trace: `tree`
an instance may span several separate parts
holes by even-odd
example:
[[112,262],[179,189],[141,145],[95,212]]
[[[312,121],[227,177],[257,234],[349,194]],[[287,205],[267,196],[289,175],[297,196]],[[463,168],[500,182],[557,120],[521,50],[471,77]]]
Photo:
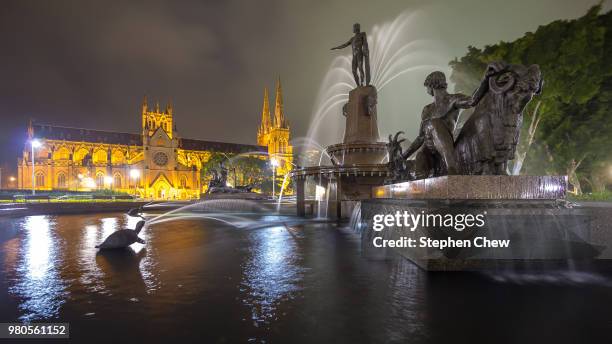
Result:
[[271,191],[271,177],[268,171],[266,160],[256,156],[230,154],[213,152],[208,160],[202,164],[201,175],[202,185],[207,185],[212,176],[212,170],[219,168],[222,162],[228,170],[228,183],[237,186],[244,186],[249,185],[254,187],[263,191],[267,190],[267,186]]
[[[536,64],[540,66],[545,83],[543,91],[537,100],[531,102],[525,112],[525,117],[518,153],[525,153],[524,157],[518,156],[522,169],[529,174],[567,174],[578,192],[582,189],[580,183],[586,182],[592,190],[604,190],[606,180],[604,171],[608,170],[612,159],[612,152],[609,148],[612,144],[612,114],[609,109],[612,98],[612,12],[601,14],[601,4],[591,8],[584,16],[574,20],[559,20],[540,27],[533,33],[529,31],[522,37],[512,42],[502,42],[479,49],[469,46],[466,56],[449,62],[453,70],[450,78],[455,84],[456,91],[470,94],[476,87],[488,62],[498,60],[525,65]],[[530,128],[531,123],[537,124]]]

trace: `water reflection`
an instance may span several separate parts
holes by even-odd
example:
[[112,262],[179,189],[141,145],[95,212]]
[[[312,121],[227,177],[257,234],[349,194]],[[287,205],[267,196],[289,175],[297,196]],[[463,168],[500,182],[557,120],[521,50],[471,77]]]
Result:
[[[360,236],[326,223],[300,223],[290,217],[249,215],[249,221],[263,223],[258,228],[225,226],[216,221],[179,220],[152,225],[141,232],[147,245],[136,244],[127,250],[99,252],[94,246],[115,230],[134,227],[136,222],[122,214],[90,215],[22,218],[0,222],[0,258],[5,265],[0,278],[0,316],[9,321],[70,321],[74,326],[75,342],[108,343],[116,339],[116,333],[124,333],[127,340],[154,342],[176,340],[183,342],[245,342],[249,340],[272,342],[358,343],[363,342],[453,342],[458,333],[473,338],[472,342],[516,334],[519,328],[527,329],[512,342],[523,342],[536,332],[543,336],[558,333],[549,342],[560,343],[559,338],[577,338],[585,333],[580,327],[560,326],[588,318],[592,334],[609,333],[604,327],[612,323],[609,307],[612,301],[609,279],[592,274],[569,273],[553,276],[539,272],[482,275],[476,274],[425,273],[405,259],[371,260],[362,255]],[[514,326],[517,313],[527,324],[537,324],[537,328]],[[594,334],[584,342],[594,342]]]
[[277,308],[280,303],[293,299],[301,289],[300,284],[304,271],[300,263],[301,257],[298,253],[296,239],[287,227],[282,225],[250,231],[250,239],[253,243],[249,245],[250,257],[243,266],[244,275],[242,284],[245,288],[240,289],[248,294],[242,301],[251,308],[251,317],[254,326],[269,325],[271,321],[276,320],[281,314],[277,314]]
[[118,250],[101,250],[95,256],[96,264],[104,274],[107,287],[111,290],[115,290],[122,289],[122,294],[128,295],[130,299],[134,299],[138,296],[146,293],[147,287],[142,276],[140,269],[141,260],[146,256],[146,249],[141,249],[138,253],[131,248]]
[[55,224],[46,216],[31,216],[25,218],[21,226],[24,236],[23,250],[19,254],[16,269],[16,284],[9,290],[23,299],[19,307],[23,312],[20,320],[29,322],[36,319],[51,318],[57,315],[61,306],[65,301],[67,294],[65,283],[59,274],[58,265],[62,260],[62,241],[57,239],[53,230]]
[[[145,244],[135,243],[131,245],[131,249],[137,257],[141,257],[137,260],[139,261],[138,270],[142,280],[146,286],[145,291],[149,294],[154,293],[159,288],[160,284],[159,276],[155,272],[157,269],[158,262],[153,253],[155,247],[151,245],[151,252],[147,252],[145,248],[149,240],[153,240],[152,231],[150,225],[148,224],[139,232],[139,237],[144,240]],[[135,228],[136,224],[142,219],[136,217],[132,217],[125,215],[126,222],[126,226],[131,229]]]
[[82,273],[78,280],[91,292],[102,292],[104,288],[101,278],[103,274],[96,264],[95,257],[96,246],[100,240],[100,232],[97,225],[86,225],[83,231],[83,235],[81,244],[79,248],[79,263]]
[[[400,342],[404,338],[411,338],[416,342],[427,339],[428,331],[425,325],[426,317],[426,311],[423,306],[426,300],[425,285],[427,275],[423,274],[415,265],[400,257],[396,257],[392,268],[389,274],[388,289],[390,292],[387,300],[389,307],[388,319],[385,323],[385,337],[390,341],[396,341]],[[397,326],[398,323],[403,323],[405,326]]]

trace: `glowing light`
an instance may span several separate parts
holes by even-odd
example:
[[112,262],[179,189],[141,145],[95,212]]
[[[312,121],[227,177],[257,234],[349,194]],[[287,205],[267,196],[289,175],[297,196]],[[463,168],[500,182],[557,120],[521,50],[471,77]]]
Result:
[[25,218],[23,225],[25,245],[23,250],[20,254],[20,259],[15,271],[19,277],[13,291],[22,301],[20,307],[23,315],[18,319],[27,322],[38,319],[44,319],[56,317],[60,307],[65,300],[64,285],[58,270],[62,264],[62,256],[59,252],[58,241],[55,237],[53,229],[55,224],[46,216],[32,216]]
[[554,184],[546,184],[540,187],[541,192],[542,191],[549,192],[556,192],[561,190],[562,189],[560,185]]
[[12,176],[8,179],[12,182],[13,182],[17,179],[13,176]]
[[28,244],[26,250],[26,263],[28,267],[28,276],[32,279],[42,279],[51,267],[50,255],[50,251],[52,244],[49,219],[45,216],[32,216],[25,219],[26,220],[25,226],[28,232]]
[[324,198],[326,191],[325,187],[318,185],[316,185],[315,192],[315,196],[316,200],[320,201]]
[[39,148],[41,146],[41,142],[39,140],[35,139],[33,139],[32,141],[31,139],[31,144],[33,148]]
[[109,176],[105,176],[104,179],[104,183],[107,184],[112,184],[113,182],[113,178]]
[[130,177],[134,179],[136,179],[140,177],[140,171],[136,169],[131,169],[130,172]]
[[79,173],[77,177],[79,178],[77,179],[83,179],[84,175],[83,177],[83,174]]
[[96,188],[96,184],[92,177],[86,177],[82,179],[83,185],[87,188]]
[[275,158],[272,158],[271,161],[270,160],[272,166],[274,167],[278,167],[279,165],[278,159],[277,161]]

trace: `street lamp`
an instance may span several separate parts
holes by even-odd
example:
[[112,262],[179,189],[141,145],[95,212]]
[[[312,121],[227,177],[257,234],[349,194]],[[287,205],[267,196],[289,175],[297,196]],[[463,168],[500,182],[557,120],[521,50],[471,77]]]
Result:
[[131,169],[130,172],[130,176],[134,181],[134,195],[136,195],[137,185],[137,181],[140,176],[140,171],[137,169]]
[[104,186],[108,185],[110,189],[113,182],[113,178],[110,176],[106,176],[102,179],[104,180],[104,184],[105,184]]
[[276,171],[275,173],[276,168],[279,164],[277,160],[274,158],[271,159],[271,164],[273,168],[273,172],[272,189],[273,187],[272,194],[272,199],[274,199],[275,195],[275,185]]
[[29,142],[31,143],[32,165],[32,181],[31,186],[32,184],[32,194],[34,197],[35,193],[36,182],[35,177],[35,155],[34,157],[35,152],[35,148],[39,148],[41,145],[40,141],[36,140],[37,139],[33,139]]

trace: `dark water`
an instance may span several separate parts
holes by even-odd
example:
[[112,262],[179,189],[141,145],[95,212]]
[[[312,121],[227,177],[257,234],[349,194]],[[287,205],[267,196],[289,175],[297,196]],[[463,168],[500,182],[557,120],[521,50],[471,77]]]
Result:
[[[121,213],[72,216],[39,216],[0,220],[0,260],[2,264],[0,283],[0,322],[29,321],[54,321],[71,322],[71,343],[161,342],[238,343],[459,343],[463,342],[556,343],[609,343],[612,339],[612,283],[608,276],[566,272],[521,274],[425,273],[403,259],[381,261],[361,257],[359,240],[353,233],[330,224],[311,224],[250,229],[240,228],[200,219],[179,220],[152,225],[141,233],[147,245],[134,244],[133,251],[98,253],[94,246],[116,229],[136,224]],[[276,219],[262,216],[261,221]]]

